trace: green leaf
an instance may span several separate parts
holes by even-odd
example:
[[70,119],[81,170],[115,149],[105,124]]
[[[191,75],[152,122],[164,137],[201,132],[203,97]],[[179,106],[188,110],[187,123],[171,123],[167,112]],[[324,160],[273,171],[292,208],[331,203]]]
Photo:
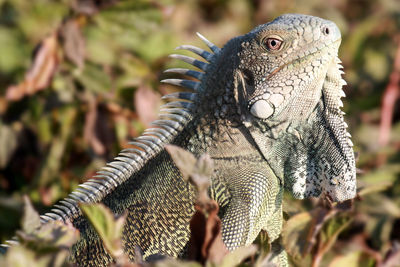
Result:
[[95,63],[109,65],[114,64],[116,60],[117,54],[116,55],[117,50],[114,44],[110,42],[109,35],[96,27],[89,27],[84,29],[86,35],[87,59]]
[[333,245],[336,241],[339,234],[345,229],[349,226],[352,221],[352,219],[348,216],[339,216],[341,217],[336,217],[330,220],[325,224],[324,229],[321,233],[322,238],[324,243],[325,251],[328,251]]
[[60,266],[64,266],[70,250],[71,246],[76,243],[79,237],[79,231],[72,227],[72,225],[67,225],[60,221],[49,221],[48,223],[41,225],[39,215],[33,208],[27,196],[24,196],[24,200],[25,204],[22,225],[23,230],[16,233],[19,240],[19,244],[13,246],[7,251],[6,258],[2,261],[6,262],[5,266]]
[[43,225],[36,234],[38,238],[42,240],[46,240],[47,246],[51,246],[57,248],[62,248],[71,247],[78,240],[79,236],[79,232],[73,227],[65,224],[59,221],[52,221]]
[[25,62],[27,57],[28,57],[29,53],[26,48],[26,44],[22,43],[21,37],[15,29],[8,28],[1,25],[0,28],[0,51],[2,51],[2,54],[0,58],[0,72],[7,73],[14,71],[18,68],[22,67]]
[[53,136],[53,132],[51,128],[51,122],[49,117],[47,114],[42,116],[38,119],[37,125],[38,135],[42,143],[46,144],[50,143]]
[[257,237],[255,241],[255,243],[260,247],[260,251],[264,254],[261,256],[265,257],[271,250],[271,245],[270,240],[268,234],[265,230],[262,230]]
[[123,255],[123,251],[122,247],[121,238],[123,227],[125,220],[126,215],[124,215],[115,220],[113,213],[107,207],[100,203],[98,204],[81,204],[80,207],[85,215],[89,220],[101,238],[103,242],[105,247],[109,252],[113,256],[117,258]]
[[[5,258],[6,265],[3,266],[24,267],[28,266],[37,267],[44,267],[49,266],[50,262],[50,258],[49,257],[45,257],[37,258],[34,252],[24,247],[20,246],[14,246],[9,249],[9,250],[6,255],[6,260]],[[51,265],[54,266],[58,266],[56,265]]]
[[46,186],[52,182],[58,180],[59,178],[60,171],[63,157],[65,156],[65,150],[68,144],[69,139],[74,130],[73,124],[74,125],[77,114],[77,110],[71,107],[66,107],[58,110],[57,117],[55,117],[59,120],[60,128],[58,135],[53,137],[48,154],[46,158],[45,162],[42,166],[39,176],[39,184]]
[[[16,233],[19,240],[22,244],[35,252],[39,256],[59,256],[55,255],[61,253],[64,255],[62,251],[68,252],[70,247],[78,241],[79,237],[79,231],[74,228],[59,221],[50,221],[40,227],[33,232],[29,233],[22,231],[17,231]],[[62,255],[59,257],[63,257]]]
[[393,184],[393,182],[389,181],[383,181],[381,182],[366,186],[360,189],[360,190],[358,193],[359,196],[362,197],[366,195],[379,192],[384,191],[391,187]]
[[16,149],[18,144],[17,139],[17,132],[15,131],[10,127],[4,124],[0,121],[0,168],[2,168],[6,167],[10,160]]
[[105,75],[104,70],[92,64],[86,63],[83,69],[83,71],[78,71],[74,72],[74,74],[77,80],[88,90],[93,91],[97,93],[102,93],[109,92],[109,91],[111,87],[111,79],[109,75]]

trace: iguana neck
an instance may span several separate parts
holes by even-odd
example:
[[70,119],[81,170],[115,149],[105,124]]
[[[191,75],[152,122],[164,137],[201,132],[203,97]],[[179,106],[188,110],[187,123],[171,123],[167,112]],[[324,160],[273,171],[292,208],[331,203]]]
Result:
[[[233,67],[237,65],[237,58],[236,56],[239,46],[237,37],[226,44],[221,51],[211,62],[201,83],[205,90],[199,92],[193,110],[193,120],[188,128],[192,128],[192,132],[188,146],[189,149],[195,152],[197,150],[210,153],[212,157],[213,155],[218,156],[216,151],[222,151],[235,150],[234,147],[243,146],[244,152],[249,143],[245,139],[243,131],[245,130],[241,120],[240,111],[238,104],[235,98],[234,84],[235,70]],[[222,69],[224,71],[217,71]],[[230,64],[225,63],[230,62]]]

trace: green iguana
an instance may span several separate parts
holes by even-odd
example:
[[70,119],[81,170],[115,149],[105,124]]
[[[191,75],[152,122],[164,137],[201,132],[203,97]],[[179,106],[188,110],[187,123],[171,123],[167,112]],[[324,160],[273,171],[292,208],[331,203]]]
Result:
[[[130,259],[134,259],[134,246],[139,246],[147,257],[157,254],[179,257],[183,257],[190,236],[189,222],[194,212],[195,188],[183,180],[181,174],[164,148],[164,144],[175,144],[188,150],[197,155],[208,153],[214,161],[215,171],[211,178],[210,196],[219,203],[223,240],[229,250],[251,244],[262,229],[266,231],[271,241],[277,240],[281,232],[282,220],[282,195],[285,186],[296,198],[316,197],[322,194],[334,201],[343,201],[354,197],[356,193],[356,172],[354,154],[341,109],[344,83],[340,62],[337,56],[341,38],[339,28],[332,22],[311,16],[292,14],[279,16],[271,22],[257,27],[247,34],[231,39],[223,48],[219,48],[199,34],[212,53],[187,44],[177,48],[191,51],[204,58],[207,62],[181,55],[170,55],[203,70],[169,69],[165,72],[183,74],[199,80],[167,79],[161,82],[186,87],[195,91],[169,94],[162,98],[170,101],[162,107],[160,119],[153,122],[156,127],[145,130],[144,134],[131,143],[135,147],[125,149],[110,163],[47,213],[41,216],[42,221],[59,220],[72,223],[81,233],[81,239],[72,249],[71,260],[79,265],[90,266],[101,266],[109,264],[112,260],[95,231],[82,214],[77,203],[102,202],[117,215],[129,211],[123,233],[123,246]],[[278,260],[283,265],[287,265],[284,252],[277,252]]]

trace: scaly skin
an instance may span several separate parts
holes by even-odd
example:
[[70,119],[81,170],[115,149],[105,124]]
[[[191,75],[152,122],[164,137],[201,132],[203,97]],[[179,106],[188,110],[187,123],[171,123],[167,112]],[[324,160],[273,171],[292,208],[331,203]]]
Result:
[[[104,202],[116,215],[128,210],[128,217],[123,234],[124,251],[133,259],[135,244],[141,248],[148,259],[157,254],[183,258],[189,237],[189,222],[194,212],[195,192],[191,185],[185,182],[163,147],[165,143],[176,144],[198,155],[209,153],[216,165],[209,194],[219,203],[223,240],[230,250],[252,243],[262,228],[266,230],[271,241],[277,240],[281,232],[282,220],[282,194],[285,186],[297,198],[324,195],[334,201],[343,201],[356,195],[354,155],[340,108],[343,84],[337,52],[340,42],[340,32],[334,23],[315,17],[293,14],[281,16],[269,23],[259,26],[247,34],[232,39],[221,49],[205,41],[214,53],[189,46],[181,46],[204,57],[210,63],[202,63],[187,57],[173,56],[203,69],[205,73],[182,69],[172,69],[167,71],[182,73],[199,79],[200,81],[169,79],[164,82],[196,89],[196,93],[181,93],[169,95],[164,98],[179,100],[165,105],[160,120],[154,123],[159,127],[150,129],[132,143],[136,148],[123,150],[116,159],[101,171],[96,179],[90,179],[51,212],[42,216],[43,222],[55,219],[72,222],[81,232],[81,239],[73,248],[71,260],[79,265],[92,266],[107,265],[112,259],[105,251],[97,235],[76,206],[76,201],[91,202]],[[276,262],[283,266],[287,265],[286,255],[275,241],[273,245]]]

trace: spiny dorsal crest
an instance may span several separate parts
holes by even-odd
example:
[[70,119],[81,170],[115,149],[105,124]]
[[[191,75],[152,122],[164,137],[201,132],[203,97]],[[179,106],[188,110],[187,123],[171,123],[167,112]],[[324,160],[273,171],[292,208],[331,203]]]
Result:
[[169,56],[173,58],[179,59],[200,69],[200,71],[190,69],[176,68],[167,69],[165,73],[176,73],[185,75],[197,79],[198,81],[183,79],[166,79],[161,82],[184,87],[196,91],[194,92],[179,92],[163,96],[162,99],[170,101],[161,107],[160,112],[159,119],[151,123],[157,127],[146,129],[141,136],[136,138],[128,144],[135,146],[132,148],[128,148],[121,151],[117,157],[96,173],[94,177],[83,183],[65,199],[60,201],[51,211],[41,216],[42,223],[51,220],[58,220],[67,221],[81,214],[78,204],[79,202],[90,203],[99,202],[121,184],[138,171],[151,159],[163,150],[164,145],[172,141],[182,130],[192,118],[193,101],[196,99],[197,91],[203,90],[201,82],[209,64],[215,55],[219,53],[220,49],[200,34],[197,33],[200,39],[213,51],[209,52],[197,47],[189,45],[183,45],[176,48],[190,51],[204,58],[207,61],[201,61],[191,57],[175,54]]

